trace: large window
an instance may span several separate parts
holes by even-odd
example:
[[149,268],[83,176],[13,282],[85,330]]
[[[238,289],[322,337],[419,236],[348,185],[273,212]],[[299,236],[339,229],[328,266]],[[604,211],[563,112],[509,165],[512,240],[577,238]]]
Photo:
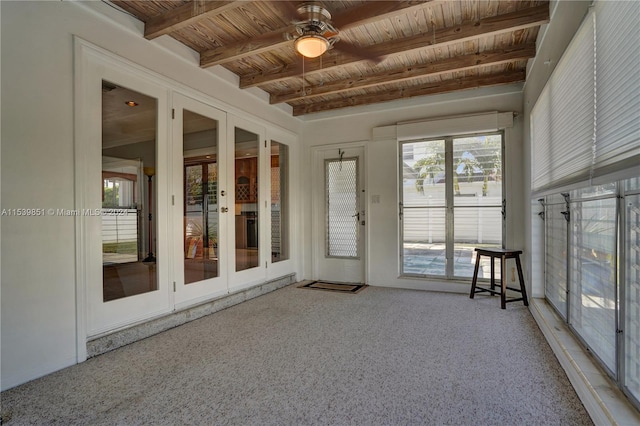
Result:
[[628,180],[578,189],[563,193],[547,195],[544,200],[545,242],[545,294],[548,300],[567,321],[569,325],[610,374],[633,399],[640,400],[640,249],[640,178],[633,178]]
[[474,270],[474,247],[502,247],[503,235],[503,193],[502,176],[503,154],[503,133],[493,133],[469,136],[451,137],[401,143],[401,229],[402,235],[401,260],[401,273],[405,275],[471,278]]

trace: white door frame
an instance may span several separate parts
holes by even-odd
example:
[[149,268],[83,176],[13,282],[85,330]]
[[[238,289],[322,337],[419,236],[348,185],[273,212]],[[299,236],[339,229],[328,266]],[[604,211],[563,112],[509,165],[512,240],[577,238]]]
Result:
[[312,184],[311,196],[312,214],[312,245],[311,249],[312,261],[312,280],[324,279],[320,259],[325,257],[325,208],[324,204],[325,194],[324,159],[327,151],[333,151],[337,154],[338,150],[363,149],[359,163],[360,192],[360,210],[366,213],[359,219],[365,221],[365,226],[360,226],[361,246],[362,256],[361,254],[362,269],[360,282],[367,283],[368,253],[367,247],[368,235],[368,224],[367,215],[369,210],[367,184],[367,146],[365,141],[316,146],[311,148]]

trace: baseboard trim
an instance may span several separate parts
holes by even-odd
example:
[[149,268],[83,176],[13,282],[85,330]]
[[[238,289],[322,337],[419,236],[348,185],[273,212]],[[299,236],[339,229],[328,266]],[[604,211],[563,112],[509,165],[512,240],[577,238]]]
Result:
[[230,307],[289,285],[296,282],[295,274],[290,274],[279,278],[255,285],[251,287],[182,309],[173,312],[127,328],[115,331],[112,333],[94,338],[87,342],[87,359],[96,356],[159,333]]

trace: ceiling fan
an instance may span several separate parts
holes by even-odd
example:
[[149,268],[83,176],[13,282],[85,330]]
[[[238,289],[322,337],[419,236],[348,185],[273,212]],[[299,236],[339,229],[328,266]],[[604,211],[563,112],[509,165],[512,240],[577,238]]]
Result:
[[380,58],[367,54],[358,47],[344,41],[340,42],[339,31],[331,22],[331,13],[319,2],[305,2],[297,6],[294,11],[292,6],[288,9],[294,29],[294,33],[285,33],[285,37],[290,40],[294,40],[294,46],[296,51],[305,57],[310,58],[315,58],[321,56],[328,50],[333,48],[358,57],[379,62]]

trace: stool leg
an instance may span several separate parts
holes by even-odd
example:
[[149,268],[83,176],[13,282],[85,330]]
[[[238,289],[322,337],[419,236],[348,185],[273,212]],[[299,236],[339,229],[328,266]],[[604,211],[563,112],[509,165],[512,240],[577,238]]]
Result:
[[501,309],[506,309],[506,286],[507,282],[506,277],[506,261],[505,256],[501,256],[500,258],[501,274]]
[[470,294],[470,298],[473,299],[474,297],[477,282],[477,278],[479,269],[480,261],[480,254],[476,254],[476,260],[474,272]]
[[518,254],[515,258],[518,272],[520,284],[522,294],[523,302],[525,306],[528,306],[528,301],[525,284],[519,255]]
[[[496,285],[495,284],[495,258],[493,257],[490,258],[491,262],[490,268],[491,272],[491,287],[490,285],[491,290],[495,290]],[[493,292],[492,294],[491,292],[491,296],[494,296]]]

